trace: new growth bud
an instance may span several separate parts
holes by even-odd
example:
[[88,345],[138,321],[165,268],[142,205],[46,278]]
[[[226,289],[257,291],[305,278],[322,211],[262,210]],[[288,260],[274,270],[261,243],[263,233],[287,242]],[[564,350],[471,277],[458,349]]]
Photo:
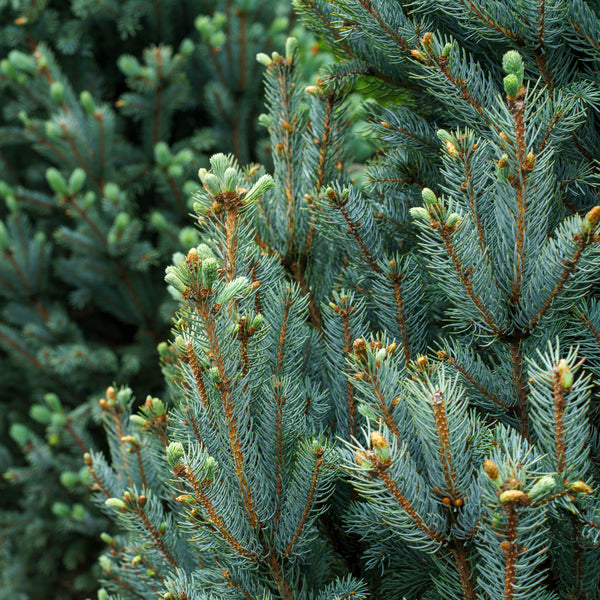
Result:
[[583,222],[583,232],[587,234],[591,233],[596,227],[600,218],[600,206],[595,206],[587,213],[585,218]]
[[166,449],[167,461],[170,467],[174,469],[179,465],[184,455],[184,450],[183,445],[179,442],[171,442]]
[[565,359],[560,359],[556,367],[559,378],[562,388],[566,390],[571,388],[573,383],[573,374],[570,369],[569,365]]
[[484,471],[492,481],[496,481],[499,476],[499,470],[496,464],[490,459],[486,459],[484,463]]
[[513,99],[517,97],[518,93],[520,87],[518,79],[514,74],[508,74],[504,79],[504,88],[505,92],[509,98]]
[[380,432],[374,431],[371,434],[371,443],[377,454],[379,458],[382,462],[388,462],[390,459],[390,451],[388,443]]
[[431,189],[427,188],[423,188],[422,192],[422,196],[423,204],[428,208],[433,207],[437,202],[437,197]]

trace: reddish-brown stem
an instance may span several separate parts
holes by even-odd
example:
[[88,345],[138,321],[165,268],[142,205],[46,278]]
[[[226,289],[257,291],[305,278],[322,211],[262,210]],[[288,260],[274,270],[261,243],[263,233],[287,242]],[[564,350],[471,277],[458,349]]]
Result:
[[432,401],[432,410],[438,436],[438,443],[441,461],[448,494],[452,499],[456,499],[456,495],[458,486],[450,449],[449,430],[444,396],[442,392],[438,390],[433,394]]
[[561,375],[557,366],[553,366],[553,391],[555,438],[556,459],[557,463],[556,469],[559,476],[561,476],[566,467],[566,453],[565,440],[564,413],[566,405],[565,389],[563,388]]
[[520,347],[520,341],[512,341],[509,345],[512,364],[513,381],[517,400],[517,410],[520,427],[520,432],[523,439],[529,439],[529,429],[527,411],[527,384],[523,370],[523,358]]
[[407,326],[401,283],[405,276],[394,273],[389,276],[393,283],[394,287],[394,295],[397,307],[396,320],[400,330],[404,361],[407,366],[411,359],[410,347],[407,330]]
[[324,462],[322,455],[322,450],[316,451],[316,459],[309,492],[305,505],[303,513],[293,536],[283,554],[283,559],[289,557],[303,530],[313,505],[315,495],[318,481],[319,472]]
[[437,224],[448,256],[451,260],[455,270],[464,287],[467,294],[480,313],[483,319],[493,333],[499,336],[503,333],[499,326],[495,322],[492,316],[480,298],[473,289],[471,278],[474,269],[464,269],[461,262],[452,240],[452,230],[444,225]]
[[155,101],[154,119],[153,124],[153,146],[156,145],[159,140],[160,122],[160,115],[162,107],[163,82],[162,79],[162,58],[160,48],[156,47],[154,50],[156,56],[157,72],[157,77],[158,81],[157,85]]
[[144,469],[139,446],[136,446],[135,450],[136,452],[137,459],[139,472],[140,474],[142,486],[146,489],[148,488]]
[[475,387],[490,400],[495,404],[505,409],[510,409],[511,407],[503,401],[497,397],[475,380],[473,376],[452,357],[445,355],[444,360],[454,367],[467,381]]
[[472,580],[468,553],[462,540],[456,542],[451,549],[455,562],[463,591],[464,600],[476,600],[477,596],[475,590],[474,584]]
[[177,569],[178,565],[174,557],[164,543],[159,532],[158,531],[145,513],[143,508],[138,505],[133,509],[139,517],[147,531],[151,536],[157,549],[169,563],[173,569]]
[[416,524],[419,529],[427,535],[433,541],[442,543],[445,539],[421,518],[405,496],[404,496],[383,466],[376,465],[376,472],[383,482],[385,486],[400,506]]
[[505,571],[504,600],[513,600],[516,580],[516,566],[518,554],[517,535],[518,514],[515,507],[511,506],[507,509],[508,517],[506,540],[509,544],[505,556]]

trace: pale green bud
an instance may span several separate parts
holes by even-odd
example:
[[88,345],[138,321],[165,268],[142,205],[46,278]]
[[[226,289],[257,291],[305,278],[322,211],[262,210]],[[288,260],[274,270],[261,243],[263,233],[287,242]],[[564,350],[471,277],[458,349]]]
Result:
[[121,510],[125,509],[126,505],[125,504],[121,499],[112,497],[105,500],[105,505],[116,510]]
[[504,89],[507,96],[511,98],[515,98],[518,94],[519,89],[520,85],[517,77],[513,74],[508,74],[504,79]]
[[104,187],[103,192],[105,198],[111,202],[114,203],[118,201],[121,192],[120,188],[116,183],[112,182],[107,182]]
[[52,393],[48,393],[44,395],[44,400],[49,407],[52,411],[57,412],[62,410],[62,406],[59,398],[56,394]]
[[109,545],[113,543],[114,539],[112,536],[105,532],[102,532],[100,535],[101,540],[105,543]]
[[168,146],[165,142],[161,141],[155,145],[154,150],[154,156],[156,161],[160,166],[165,167],[170,164],[172,158],[170,150]]
[[80,102],[85,111],[89,114],[92,115],[95,113],[96,109],[95,103],[93,98],[90,92],[85,90],[80,93]]
[[447,58],[449,55],[452,49],[452,44],[450,43],[446,43],[441,53],[442,57]]
[[50,424],[52,414],[50,410],[45,406],[36,404],[31,407],[29,413],[32,419],[40,423],[45,424]]
[[62,502],[54,502],[51,508],[53,514],[59,517],[68,517],[71,512],[71,508],[66,504]]
[[77,503],[72,506],[71,516],[74,520],[81,521],[85,519],[88,514],[84,506],[79,503]]
[[448,217],[446,221],[446,225],[449,227],[454,227],[460,220],[460,215],[456,213],[451,213]]
[[261,328],[264,323],[264,318],[262,314],[257,314],[254,318],[251,325],[252,328],[257,331]]
[[259,178],[259,179],[252,187],[244,197],[244,202],[247,204],[251,204],[275,186],[275,182],[271,176],[266,174]]
[[553,476],[548,475],[541,478],[534,484],[527,494],[530,499],[534,500],[547,494],[552,491],[556,484],[556,482]]
[[504,72],[517,78],[519,88],[523,84],[524,64],[521,55],[516,50],[511,50],[504,54],[502,63]]
[[64,85],[58,81],[54,81],[50,87],[50,95],[54,102],[61,104],[64,99]]
[[212,258],[207,258],[202,260],[201,273],[201,282],[202,286],[206,289],[211,289],[218,277],[218,263],[216,259]]
[[62,196],[67,194],[68,192],[67,182],[60,172],[54,167],[51,167],[46,170],[46,179],[48,183],[54,192]]
[[212,381],[217,384],[221,382],[221,378],[219,373],[219,369],[217,367],[213,367],[209,369],[208,373]]
[[97,592],[97,600],[109,600],[109,595],[106,589],[104,588],[100,588]]
[[78,474],[72,471],[63,471],[60,475],[60,481],[62,485],[69,488],[75,486],[79,481]]
[[85,171],[81,168],[76,168],[72,173],[69,179],[68,185],[69,193],[72,194],[77,194],[82,188],[86,180],[86,175]]
[[37,62],[33,56],[26,54],[17,50],[13,50],[8,54],[8,59],[11,65],[15,68],[19,70],[24,71],[31,73],[35,73],[38,68]]
[[437,203],[437,197],[431,189],[427,188],[423,188],[422,193],[422,199],[425,206],[429,208],[433,206]]
[[217,195],[221,190],[219,180],[215,175],[211,173],[207,173],[204,178],[204,184],[213,196]]
[[182,459],[184,455],[184,450],[183,445],[179,442],[171,442],[166,449],[167,461],[170,467],[174,469],[180,464]]
[[139,62],[137,58],[131,55],[124,54],[119,57],[117,61],[118,68],[122,73],[128,77],[136,77],[139,75],[141,67]]
[[[285,53],[286,57],[291,58],[298,46],[298,40],[294,37],[288,37],[286,41],[285,48]],[[286,20],[286,24],[284,28],[287,27],[287,18]]]
[[209,456],[206,461],[205,466],[205,481],[212,482],[214,478],[218,464],[216,460],[211,456]]
[[261,52],[262,53],[257,53],[256,58],[257,61],[262,64],[266,67],[269,67],[272,63],[273,62],[271,58],[266,54]]
[[18,423],[13,423],[10,427],[9,434],[12,439],[19,445],[24,446],[29,441],[31,436],[30,432],[26,426]]
[[431,220],[431,215],[425,208],[421,207],[412,207],[409,211],[412,217],[416,219],[427,221]]
[[178,164],[170,164],[167,168],[167,173],[169,177],[173,178],[177,178],[182,176],[184,171],[182,166]]
[[179,47],[179,53],[185,56],[189,56],[194,50],[195,49],[195,45],[193,41],[189,38],[185,38],[181,43]]
[[139,427],[143,427],[147,424],[147,419],[139,415],[135,414],[131,415],[130,414],[129,420],[131,423]]
[[247,277],[239,277],[225,285],[223,289],[219,293],[216,299],[216,304],[224,304],[232,300],[245,294],[248,290],[249,283]]

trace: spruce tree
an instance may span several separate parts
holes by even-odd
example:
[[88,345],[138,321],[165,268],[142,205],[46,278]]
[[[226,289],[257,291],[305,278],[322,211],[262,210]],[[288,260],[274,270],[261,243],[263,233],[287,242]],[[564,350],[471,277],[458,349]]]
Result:
[[[342,62],[324,71],[315,86],[300,86],[293,39],[288,41],[285,56],[258,54],[266,69],[266,114],[260,119],[272,138],[272,176],[256,165],[241,167],[232,155],[216,154],[201,173],[194,211],[202,243],[175,257],[164,278],[180,304],[170,342],[161,346],[162,368],[175,402],[172,408],[150,395],[136,413],[130,388],[110,389],[101,401],[111,452],[84,455],[99,503],[121,524],[122,535],[103,537],[109,546],[101,561],[104,586],[98,598],[357,598],[535,600],[600,597],[600,535],[598,397],[600,315],[596,285],[600,264],[598,186],[598,4],[592,1],[536,2],[481,1],[296,0],[301,19],[339,53]],[[357,79],[367,83],[375,96],[363,109],[380,149],[359,179],[349,172],[347,95]]]
[[[109,524],[89,503],[81,454],[103,441],[99,434],[97,399],[107,382],[139,384],[156,394],[164,389],[155,346],[168,335],[169,319],[177,306],[162,284],[163,270],[172,255],[200,242],[189,218],[188,190],[199,165],[207,164],[210,151],[229,150],[245,162],[264,156],[265,136],[257,133],[262,100],[261,66],[254,59],[257,50],[282,48],[293,23],[288,2],[106,1],[16,1],[0,3],[0,263],[0,474],[0,598],[74,598],[95,587],[95,576],[88,572],[101,546],[97,536]],[[303,43],[311,46],[311,37],[306,34]]]

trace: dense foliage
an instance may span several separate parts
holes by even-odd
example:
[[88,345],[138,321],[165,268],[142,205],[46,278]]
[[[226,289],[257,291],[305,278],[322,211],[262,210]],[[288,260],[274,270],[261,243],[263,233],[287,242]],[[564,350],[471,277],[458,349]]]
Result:
[[[99,410],[96,402],[107,382],[135,383],[156,394],[165,388],[157,364],[157,344],[168,335],[169,321],[176,305],[162,284],[164,266],[175,252],[198,243],[198,235],[189,219],[189,194],[199,165],[208,164],[207,153],[218,149],[232,152],[242,160],[268,159],[256,120],[262,104],[262,75],[254,57],[259,50],[281,48],[293,24],[288,2],[114,1],[0,1],[0,236],[0,472],[7,474],[0,484],[0,598],[83,598],[84,590],[96,588],[95,575],[88,572],[100,546],[98,535],[108,524],[89,504],[82,453],[103,442],[98,433]],[[323,59],[315,52],[308,70]],[[302,33],[304,45],[312,46],[310,37]]]

